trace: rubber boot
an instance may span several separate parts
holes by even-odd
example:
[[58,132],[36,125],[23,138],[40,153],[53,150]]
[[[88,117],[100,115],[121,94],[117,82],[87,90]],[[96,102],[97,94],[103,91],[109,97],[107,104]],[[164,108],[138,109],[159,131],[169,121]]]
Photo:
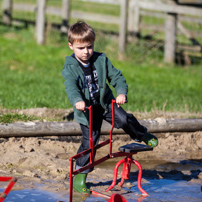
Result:
[[156,147],[158,145],[158,141],[157,137],[156,137],[153,135],[149,133],[146,133],[145,137],[143,141],[149,146],[152,147]]
[[80,173],[76,175],[73,182],[73,189],[78,192],[83,194],[90,195],[90,191],[88,188],[87,190],[86,181],[87,174],[85,173]]

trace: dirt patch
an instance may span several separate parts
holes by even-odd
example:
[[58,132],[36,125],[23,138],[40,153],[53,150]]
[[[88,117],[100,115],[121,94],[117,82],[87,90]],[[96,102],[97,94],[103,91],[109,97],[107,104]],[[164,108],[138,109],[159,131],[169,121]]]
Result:
[[[51,192],[62,193],[67,195],[69,187],[69,158],[74,155],[75,155],[80,144],[81,137],[70,137],[60,136],[62,137],[12,138],[0,138],[0,176],[18,176],[18,181],[14,187],[14,189],[23,189],[27,188],[31,189],[37,187]],[[177,163],[188,160],[202,160],[202,131],[187,133],[176,133],[156,134],[159,139],[159,145],[153,151],[145,152],[140,152],[134,156],[137,161],[144,161],[142,166],[144,170],[148,170],[144,174],[154,176],[152,177],[164,178],[166,172],[162,173],[155,168],[157,164],[165,162],[173,162]],[[105,190],[110,185],[113,178],[113,169],[106,164],[103,166],[97,167],[93,172],[89,174],[88,186],[100,190]],[[44,119],[58,117],[66,117],[73,111],[63,110],[50,110],[46,108],[39,109],[19,110],[18,113],[24,113],[28,115],[33,115],[41,117],[44,117]],[[116,152],[120,146],[134,142],[126,135],[114,135],[113,152]],[[188,179],[194,183],[198,183],[197,179],[201,179],[201,170],[194,175],[191,172]],[[175,118],[183,118],[182,114],[175,115],[170,113],[169,115],[161,114],[160,113],[154,117]],[[99,158],[107,153],[109,147],[105,146],[97,152],[96,158]],[[138,118],[145,118],[146,116],[136,113]],[[184,176],[181,171],[177,176],[183,179]],[[102,141],[108,138],[107,136],[101,136],[101,141]],[[153,118],[154,114],[149,114],[146,118]],[[130,188],[131,183],[126,183],[126,187]],[[148,180],[143,178],[143,182]],[[117,174],[120,176],[121,171]],[[172,172],[169,177],[173,176]],[[44,185],[39,187],[42,183]],[[150,163],[144,163],[148,161]]]
[[[29,187],[30,189],[43,184],[41,189],[55,192],[68,193],[69,182],[68,178],[69,172],[69,158],[74,155],[75,155],[80,144],[78,141],[79,137],[76,137],[71,139],[63,137],[47,137],[45,138],[41,137],[35,138],[0,138],[0,176],[10,175],[19,177],[19,179],[15,186],[15,189],[21,189]],[[139,152],[135,157],[136,160],[151,161],[148,165],[144,164],[143,169],[150,170],[155,169],[155,161],[167,161],[178,162],[193,159],[202,159],[202,132],[194,132],[196,133],[170,134],[161,134],[157,135],[159,138],[159,146],[152,151],[146,152]],[[110,184],[109,179],[113,180],[113,169],[108,169],[102,166],[97,168],[89,175],[91,180],[89,185],[101,190],[105,190]],[[113,152],[118,151],[118,147],[133,142],[128,137],[128,135],[123,135],[114,137],[115,141],[113,144]],[[99,158],[104,155],[108,150],[105,146],[98,151],[96,157]],[[105,181],[109,183],[99,185],[100,181],[104,182]],[[102,136],[102,140],[106,139],[106,137]],[[155,175],[158,175],[157,170]],[[126,186],[130,186],[130,182],[129,184]]]

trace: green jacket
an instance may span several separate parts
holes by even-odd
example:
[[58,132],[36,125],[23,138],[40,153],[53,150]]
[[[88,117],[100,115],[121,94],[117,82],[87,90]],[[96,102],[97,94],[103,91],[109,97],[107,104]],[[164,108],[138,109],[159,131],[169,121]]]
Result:
[[[79,101],[83,101],[86,103],[86,107],[90,105],[90,99],[88,86],[85,77],[85,75],[77,60],[71,56],[67,56],[65,59],[65,63],[63,68],[62,75],[65,79],[65,90],[67,94],[69,100],[73,107],[74,111],[74,117],[77,122],[84,125],[88,125],[88,112],[84,112],[80,111],[75,108],[75,104]],[[94,66],[97,71],[99,88],[100,92],[100,103],[103,108],[107,111],[109,105],[114,97],[112,92],[107,83],[107,82],[115,88],[117,95],[122,94],[127,95],[128,89],[125,78],[123,76],[120,70],[117,70],[112,64],[105,54],[103,53],[94,52],[92,59]]]

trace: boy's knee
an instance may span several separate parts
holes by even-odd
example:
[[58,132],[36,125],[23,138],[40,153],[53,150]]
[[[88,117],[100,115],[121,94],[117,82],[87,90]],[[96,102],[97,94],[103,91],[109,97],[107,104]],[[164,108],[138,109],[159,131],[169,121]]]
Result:
[[116,123],[116,127],[118,128],[122,128],[123,129],[127,127],[128,123],[128,117],[126,116],[120,116],[120,117]]

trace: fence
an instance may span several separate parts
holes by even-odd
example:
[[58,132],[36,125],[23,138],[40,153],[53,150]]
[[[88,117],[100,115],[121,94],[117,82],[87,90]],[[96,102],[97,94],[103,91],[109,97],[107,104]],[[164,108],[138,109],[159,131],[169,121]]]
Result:
[[[104,0],[89,0],[87,1],[96,2],[120,5],[120,16],[104,15],[80,11],[72,10],[70,11],[70,0],[61,0],[61,7],[47,6],[47,0],[37,0],[36,5],[32,4],[25,4],[15,3],[15,0],[3,0],[2,8],[3,12],[3,23],[10,25],[12,22],[12,10],[36,12],[36,36],[38,44],[43,44],[45,41],[45,30],[46,14],[57,16],[61,17],[61,23],[60,28],[63,33],[67,32],[70,18],[76,18],[104,23],[109,23],[119,25],[119,48],[120,52],[124,52],[127,40],[138,40],[142,36],[145,30],[149,30],[153,35],[157,32],[162,32],[162,38],[164,41],[163,45],[164,49],[164,61],[168,63],[174,63],[176,60],[176,52],[181,51],[186,59],[186,63],[190,63],[188,54],[196,53],[194,56],[201,57],[202,48],[200,40],[197,38],[202,38],[202,34],[199,32],[193,32],[189,30],[183,25],[182,21],[190,21],[198,24],[200,29],[202,22],[202,7],[191,6],[180,4],[181,1],[173,0],[169,0],[165,1],[161,0],[150,1],[146,0],[112,0],[108,1]],[[144,24],[144,20],[141,20],[146,16],[157,19],[164,19],[160,26],[151,25],[149,26]],[[177,41],[178,34],[177,30],[189,40],[193,44],[185,45],[180,45]]]
[[[130,6],[131,12],[134,11],[134,17],[132,16],[130,17],[134,19],[133,23],[131,20],[129,29],[133,31],[137,34],[141,33],[140,26],[140,11],[144,9],[147,10],[151,11],[160,12],[166,14],[165,19],[165,32],[164,53],[164,61],[170,63],[174,63],[175,59],[176,51],[176,44],[177,28],[188,38],[196,43],[196,41],[191,34],[183,25],[178,18],[179,15],[185,15],[202,17],[202,8],[198,8],[190,6],[186,6],[177,4],[178,0],[167,0],[167,4],[160,2],[162,1],[154,2],[143,1],[137,0],[133,0],[135,1],[130,1]],[[202,50],[202,48],[198,41],[196,48],[195,46],[194,49],[198,50],[200,53]]]

